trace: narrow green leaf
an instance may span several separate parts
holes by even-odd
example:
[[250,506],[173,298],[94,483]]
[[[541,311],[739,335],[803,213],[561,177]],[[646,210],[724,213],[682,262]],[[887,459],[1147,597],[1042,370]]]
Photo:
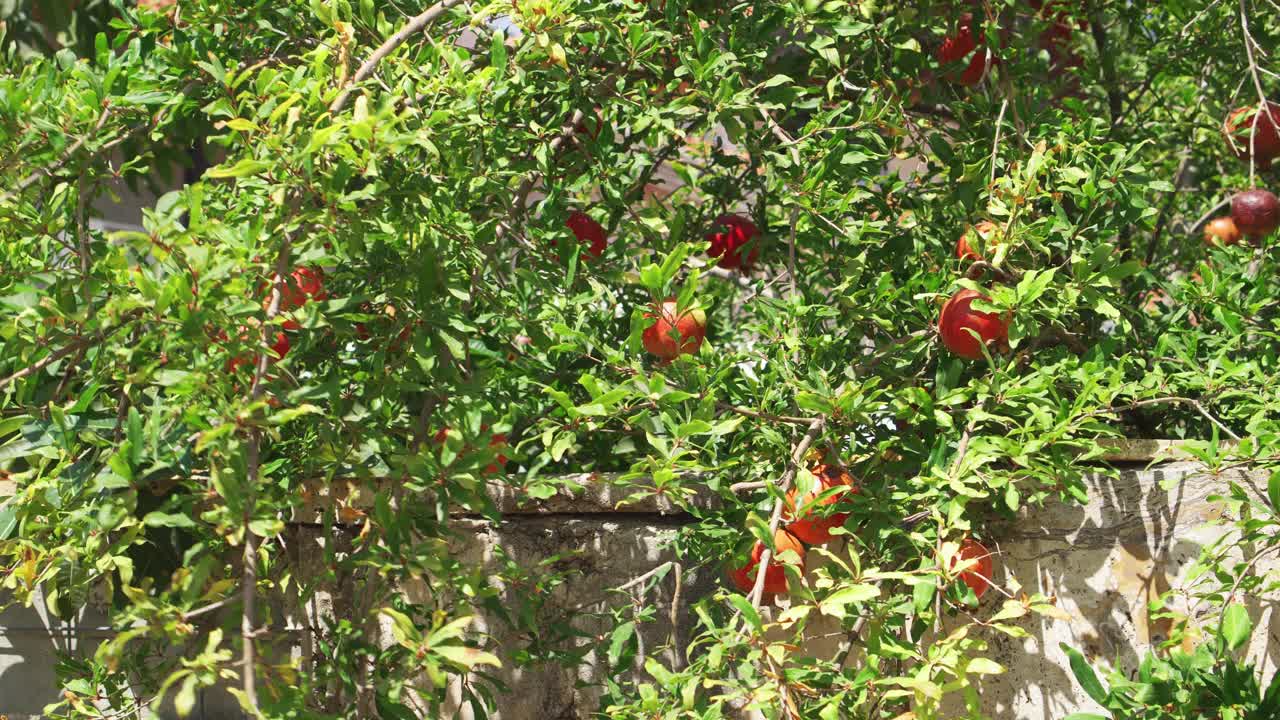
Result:
[[1080,652],[1064,643],[1060,643],[1060,648],[1067,654],[1070,666],[1078,682],[1087,694],[1094,700],[1100,704],[1106,704],[1107,692],[1097,677],[1093,669]]

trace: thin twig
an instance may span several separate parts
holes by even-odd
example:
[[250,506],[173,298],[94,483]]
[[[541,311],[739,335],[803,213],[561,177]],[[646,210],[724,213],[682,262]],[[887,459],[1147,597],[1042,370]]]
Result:
[[1169,397],[1153,398],[1136,401],[1125,406],[1112,408],[1105,408],[1085,414],[1082,419],[1101,415],[1116,414],[1144,407],[1163,404],[1182,404],[1189,405],[1234,441],[1240,441],[1241,437],[1234,432],[1227,426],[1211,414],[1207,410],[1199,400],[1192,398],[1177,396]]
[[996,122],[992,147],[990,175],[988,188],[994,187],[995,176],[998,160],[998,153],[1004,116],[1008,107],[1008,100],[1006,97],[1002,102],[1001,107]]
[[189,612],[183,613],[182,617],[184,621],[188,621],[197,617],[213,612],[226,606],[235,600],[234,596],[231,596]]
[[770,113],[762,107],[758,107],[759,112],[769,127],[773,135],[788,149],[794,166],[798,169],[801,165],[801,157],[795,141],[774,119]]
[[772,414],[726,403],[721,402],[717,404],[717,408],[723,410],[746,416],[777,423],[808,425],[812,424],[813,418],[805,418],[790,416]]
[[1187,23],[1183,27],[1179,34],[1180,37],[1185,35],[1191,27],[1195,24],[1206,14],[1222,2],[1222,0],[1214,0],[1198,13]]
[[98,117],[93,130],[78,139],[64,151],[57,161],[50,165],[43,167],[27,176],[15,184],[14,188],[0,197],[0,203],[6,202],[20,194],[37,182],[44,178],[52,175],[67,164],[74,155],[93,137],[101,130],[111,113],[111,106],[104,108]]
[[799,208],[793,208],[791,214],[790,221],[789,244],[789,263],[788,268],[790,283],[790,295],[793,300],[798,295],[796,268],[796,262],[797,254],[796,249],[797,233],[797,229],[800,212]]
[[355,74],[346,84],[330,106],[329,111],[331,115],[335,115],[343,110],[349,99],[353,86],[367,79],[374,71],[378,64],[412,36],[422,31],[448,10],[462,2],[462,0],[443,0],[411,19],[398,31],[384,42],[360,67]]
[[1229,195],[1216,204],[1209,210],[1207,211],[1190,226],[1187,231],[1190,234],[1194,234],[1217,213],[1232,203],[1233,196]]
[[66,346],[25,368],[16,372],[0,381],[0,389],[4,389],[19,380],[42,370],[52,364],[81,349],[101,342],[127,326],[141,314],[141,310],[135,310],[126,315],[122,322],[118,324],[89,336],[81,336]]
[[1271,116],[1269,104],[1258,71],[1258,67],[1254,52],[1256,43],[1250,31],[1248,19],[1247,0],[1239,0],[1241,27],[1251,76],[1259,99],[1258,111],[1254,115],[1250,137],[1249,179],[1251,188],[1255,184],[1256,162],[1256,142],[1258,123],[1264,112],[1275,126],[1275,120]]
[[[825,428],[827,419],[823,416],[812,420],[809,429],[794,448],[787,469],[777,483],[781,494],[775,501],[769,528],[770,538],[777,533],[785,503],[784,498],[786,493],[790,488],[809,449]],[[772,553],[770,548],[766,545],[759,560],[755,582],[750,595],[751,606],[758,609],[763,598],[766,573]]]
[[1115,130],[1123,114],[1123,97],[1118,88],[1119,84],[1115,68],[1114,55],[1110,50],[1102,13],[1092,0],[1089,4],[1088,16],[1090,21],[1090,30],[1098,50],[1111,120],[1111,129]]

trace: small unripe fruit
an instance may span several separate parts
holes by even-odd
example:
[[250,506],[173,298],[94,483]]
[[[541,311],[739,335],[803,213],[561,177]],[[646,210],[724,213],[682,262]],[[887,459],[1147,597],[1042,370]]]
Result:
[[[794,564],[803,574],[804,570],[804,548],[798,539],[785,530],[779,529],[774,533],[774,542],[775,550],[765,571],[764,596],[768,597],[785,593],[789,587],[783,563]],[[748,593],[754,588],[758,566],[765,549],[764,543],[757,542],[753,548],[751,557],[748,563],[742,567],[730,570],[729,576],[733,583],[741,592]],[[789,551],[795,554],[796,559],[782,556]]]
[[1273,232],[1280,224],[1280,200],[1271,192],[1259,189],[1253,189],[1236,195],[1231,202],[1231,218],[1239,231],[1250,238],[1259,239]]
[[1205,225],[1204,232],[1204,242],[1208,245],[1233,245],[1239,242],[1241,238],[1241,233],[1230,216],[1222,216],[1214,219]]
[[1280,156],[1280,104],[1268,103],[1265,112],[1258,113],[1259,105],[1253,105],[1235,109],[1226,118],[1223,129],[1233,153],[1241,159],[1248,159],[1252,151],[1259,167],[1268,169],[1272,160]]
[[983,220],[964,232],[957,241],[956,250],[957,259],[979,261],[984,259],[983,255],[978,252],[970,242],[971,233],[976,233],[981,237],[983,249],[992,250],[997,243],[996,237],[999,229],[993,222]]
[[[982,347],[994,343],[1001,347],[1008,344],[1008,319],[993,313],[974,310],[971,306],[974,300],[986,300],[985,296],[971,289],[962,289],[950,298],[944,305],[939,316],[938,327],[942,342],[951,352],[965,359],[975,360],[983,358]],[[976,332],[978,337],[974,337],[970,330]]]
[[664,361],[670,361],[682,354],[692,354],[697,352],[704,341],[706,330],[706,316],[704,311],[698,308],[687,309],[683,314],[679,313],[677,303],[674,299],[668,299],[661,306],[656,315],[651,311],[644,316],[655,320],[642,334],[642,340],[645,350]]
[[743,216],[734,214],[726,214],[716,218],[715,225],[724,228],[721,232],[713,232],[706,235],[706,240],[711,244],[707,255],[720,258],[718,266],[728,269],[749,269],[755,262],[759,254],[758,241],[753,241],[760,233],[755,224]]
[[972,568],[961,573],[960,580],[972,589],[979,600],[989,588],[994,569],[994,564],[990,551],[978,541],[971,539],[966,539],[961,545],[957,554],[952,557],[951,564],[952,570],[964,561],[975,561],[976,563]]
[[580,243],[587,245],[585,252],[590,258],[599,258],[604,252],[608,245],[605,230],[601,224],[584,212],[579,210],[573,210],[566,221],[566,225],[573,233]]

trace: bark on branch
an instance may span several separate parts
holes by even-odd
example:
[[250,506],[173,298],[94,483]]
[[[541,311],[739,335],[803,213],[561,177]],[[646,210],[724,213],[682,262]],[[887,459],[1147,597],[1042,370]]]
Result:
[[346,84],[330,106],[329,113],[336,115],[345,107],[350,98],[353,86],[365,80],[372,75],[378,64],[414,35],[423,31],[448,10],[461,3],[463,0],[443,0],[411,19],[402,28],[389,38],[360,66],[355,74]]

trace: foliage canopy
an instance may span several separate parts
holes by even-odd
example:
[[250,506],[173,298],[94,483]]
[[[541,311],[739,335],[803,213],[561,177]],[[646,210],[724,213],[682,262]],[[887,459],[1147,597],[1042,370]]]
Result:
[[[950,563],[963,539],[1027,505],[1087,497],[1083,478],[1104,437],[1131,436],[1209,439],[1207,462],[1274,467],[1280,456],[1280,295],[1274,239],[1207,248],[1199,230],[1237,190],[1280,185],[1264,161],[1241,161],[1221,133],[1224,117],[1277,89],[1264,49],[1280,47],[1280,11],[1270,0],[1031,2],[445,0],[180,0],[5,3],[0,76],[0,409],[0,467],[14,489],[0,507],[1,582],[15,602],[42,601],[61,616],[103,596],[118,633],[95,654],[60,666],[65,695],[50,717],[95,717],[94,704],[132,711],[166,696],[188,711],[200,687],[231,683],[247,709],[266,717],[435,717],[450,679],[466,675],[465,701],[489,703],[496,664],[568,657],[573,638],[539,633],[536,596],[510,592],[520,582],[551,587],[564,579],[545,568],[476,566],[451,551],[456,509],[499,519],[492,488],[541,499],[566,489],[582,471],[686,507],[695,519],[672,540],[682,573],[719,573],[774,537],[787,487],[818,488],[804,448],[818,448],[858,479],[843,527],[808,582],[790,567],[790,608],[769,610],[730,587],[696,602],[696,628],[677,668],[647,661],[648,680],[611,682],[604,696],[610,718],[716,718],[749,704],[771,717],[941,717],[944,694],[981,716],[971,677],[1002,670],[982,653],[991,632],[1017,633],[1020,616],[1056,612],[1052,598],[1019,593],[983,610]],[[378,644],[365,618],[329,618],[320,636],[329,662],[300,668],[264,656],[280,621],[340,577],[364,583],[369,616],[389,621],[398,643]],[[984,293],[974,308],[1010,318],[1007,350],[993,345],[975,362],[946,351],[935,328],[941,302],[963,287]],[[669,297],[707,312],[707,342],[668,365],[644,354],[642,337],[654,305]],[[299,572],[285,526],[318,494],[330,498],[322,522],[351,542],[326,544],[320,576]],[[1227,542],[1279,543],[1280,478],[1266,497],[1232,484],[1222,501],[1242,522]],[[758,259],[741,270],[718,267],[705,238],[727,212],[751,219]],[[859,651],[854,657],[802,658],[786,642],[820,614],[840,619]],[[1198,591],[1218,601],[1273,585],[1213,547]],[[136,232],[89,222],[125,186],[161,191]],[[530,646],[499,658],[470,622],[481,611],[530,630]],[[627,668],[635,655],[634,623],[654,617],[649,606],[614,610],[607,662]],[[935,52],[963,30],[992,48],[978,83]],[[599,259],[583,253],[565,221],[578,209],[602,225],[610,242]],[[994,230],[968,236],[980,260],[955,257],[958,237],[984,219]],[[413,599],[402,588],[423,578],[435,592]],[[352,486],[374,498],[365,505],[339,499]]]

